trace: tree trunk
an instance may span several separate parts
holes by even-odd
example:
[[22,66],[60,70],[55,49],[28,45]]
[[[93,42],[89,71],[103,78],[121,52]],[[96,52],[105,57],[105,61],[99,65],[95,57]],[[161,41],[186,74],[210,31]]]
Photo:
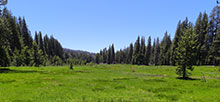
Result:
[[183,79],[186,79],[186,68],[187,67],[183,66]]

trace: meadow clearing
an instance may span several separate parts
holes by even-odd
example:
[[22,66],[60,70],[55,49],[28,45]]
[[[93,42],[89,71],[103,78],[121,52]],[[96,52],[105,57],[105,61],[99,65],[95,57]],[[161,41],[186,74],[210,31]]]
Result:
[[74,66],[74,70],[70,70],[67,66],[53,67],[55,66],[47,67],[20,67],[0,68],[0,102],[220,102],[220,73],[218,67],[210,66],[205,66],[195,67],[190,80],[177,79],[176,71],[176,67],[170,66],[146,66],[124,65],[93,65],[91,66]]

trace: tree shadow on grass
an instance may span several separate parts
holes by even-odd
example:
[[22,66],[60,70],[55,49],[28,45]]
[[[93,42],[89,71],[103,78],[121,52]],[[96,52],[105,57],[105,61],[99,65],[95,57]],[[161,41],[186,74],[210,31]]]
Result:
[[177,77],[176,79],[183,80],[189,80],[193,81],[197,80],[201,80],[202,79],[194,78],[187,77],[185,78],[181,77]]
[[0,68],[0,73],[44,73],[41,71],[27,70],[18,70],[6,68]]

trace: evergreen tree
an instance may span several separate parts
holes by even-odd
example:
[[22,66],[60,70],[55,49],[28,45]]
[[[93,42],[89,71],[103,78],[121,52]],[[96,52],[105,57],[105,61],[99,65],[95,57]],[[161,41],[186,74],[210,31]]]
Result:
[[7,49],[8,51],[7,44],[8,46],[7,34],[8,30],[7,32],[6,26],[4,26],[3,21],[4,20],[0,19],[0,65],[1,67],[5,67],[10,65],[10,59]]
[[24,46],[26,46],[31,47],[32,45],[33,39],[32,39],[30,31],[29,31],[24,17],[22,20],[20,16],[18,20],[19,20],[19,26],[20,30],[19,28],[20,33],[23,38]]
[[133,44],[131,43],[129,47],[128,56],[128,63],[126,64],[131,64],[132,62],[133,49]]
[[100,63],[100,54],[96,54],[95,60],[97,65],[98,64]]
[[115,62],[115,55],[114,44],[112,44],[111,49],[111,64],[114,64]]
[[107,52],[107,64],[112,64],[112,47],[110,45],[109,48]]
[[154,58],[155,62],[155,65],[159,65],[159,59],[160,52],[160,48],[159,44],[160,46],[159,39],[158,37],[157,39],[155,49],[155,54]]
[[208,55],[206,63],[212,65],[214,64],[214,59],[215,59],[213,54],[213,50],[215,50],[211,48],[214,48],[210,46],[213,46],[213,43],[217,34],[218,34],[218,29],[220,26],[220,15],[219,17],[220,13],[220,9],[217,5],[216,7],[214,7],[211,13],[210,18],[209,24],[208,27],[208,38],[209,36],[208,40],[209,38],[208,42],[210,49],[208,53]]
[[40,33],[39,31],[38,38],[38,44],[39,48],[44,52],[42,53],[45,53],[43,40],[42,35],[41,31]]
[[[210,52],[211,52],[210,57],[212,57],[213,61],[212,64],[213,62],[216,66],[219,65],[220,65],[220,33],[218,34],[217,34],[215,39],[211,47]],[[220,27],[219,30],[220,32]]]
[[140,64],[143,65],[144,63],[145,50],[146,50],[145,42],[145,38],[143,36],[141,39],[140,51],[139,56],[140,60]]
[[39,42],[38,38],[39,40],[38,35],[38,34],[39,33],[35,32],[35,39],[34,40],[38,46]]
[[104,47],[102,56],[103,58],[103,63],[107,63],[107,48],[105,48]]
[[155,52],[156,42],[154,38],[153,46],[151,48],[152,50],[151,51],[150,64],[153,65],[155,64]]
[[196,54],[195,53],[196,49],[196,45],[197,41],[196,34],[194,34],[192,25],[191,25],[187,27],[189,28],[184,31],[182,37],[181,35],[181,39],[178,43],[177,52],[176,51],[177,55],[177,57],[178,61],[177,59],[178,66],[177,71],[176,69],[178,75],[182,76],[183,79],[185,79],[189,77],[190,73],[188,70],[193,71],[193,65],[195,61]]
[[23,41],[21,35],[20,35],[18,26],[16,22],[16,18],[15,17],[11,17],[8,19],[9,25],[9,30],[11,30],[11,34],[9,39],[11,48],[13,52],[15,49],[21,50],[23,47]]
[[32,61],[31,56],[31,51],[28,46],[26,46],[21,50],[21,54],[23,58],[23,63],[22,61],[23,65],[28,66],[31,64],[31,59]]
[[210,48],[208,42],[209,44],[208,39],[209,41],[208,30],[208,16],[205,12],[203,15],[203,17],[201,25],[201,31],[202,29],[201,34],[201,39],[199,40],[201,43],[201,45],[199,49],[200,49],[200,59],[199,57],[200,61],[200,64],[208,64],[206,62],[208,57],[206,56],[208,56],[208,52],[209,50],[208,49]]
[[12,61],[13,65],[15,65],[17,67],[21,66],[24,60],[23,58],[24,58],[20,51],[17,49],[15,49],[13,53],[13,58],[12,56],[13,63]]
[[42,50],[40,50],[36,42],[34,41],[32,45],[33,45],[32,50],[31,56],[32,54],[31,59],[32,60],[31,65],[32,65],[36,67],[38,67],[43,64],[44,58]]
[[138,64],[139,66],[140,62],[140,58],[139,60],[140,52],[140,38],[139,35],[135,43],[134,48],[133,54],[132,57],[132,64]]
[[151,53],[151,37],[149,37],[148,40],[148,42],[145,53],[145,56],[144,59],[145,57],[144,62],[145,65],[149,65],[150,61]]
[[178,46],[178,41],[180,40],[181,32],[181,21],[179,21],[177,27],[175,35],[173,42],[171,46],[171,59],[170,60],[172,65],[176,65],[176,49]]
[[163,38],[163,39],[160,44],[160,48],[159,63],[161,65],[169,65],[170,63],[169,64],[170,60],[170,53],[171,41],[170,37],[167,32],[166,32]]
[[184,30],[185,32],[185,28],[186,30],[189,25],[188,18],[186,18],[181,24],[181,21],[179,21],[175,35],[172,45],[171,50],[171,63],[172,65],[176,65],[177,56],[176,49],[177,47],[178,49],[178,42],[181,41],[181,35],[182,37]]

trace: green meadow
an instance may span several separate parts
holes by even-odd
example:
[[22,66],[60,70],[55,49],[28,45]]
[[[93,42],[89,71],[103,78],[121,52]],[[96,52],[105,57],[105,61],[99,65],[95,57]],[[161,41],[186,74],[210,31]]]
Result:
[[0,68],[0,102],[220,102],[220,73],[218,67],[210,66],[204,66],[196,67],[192,73],[191,79],[187,80],[178,79],[176,73],[176,67],[170,66],[146,66],[124,65],[93,65],[89,66],[74,66],[74,70],[70,70],[67,66],[53,67],[55,66],[47,67],[20,67]]

